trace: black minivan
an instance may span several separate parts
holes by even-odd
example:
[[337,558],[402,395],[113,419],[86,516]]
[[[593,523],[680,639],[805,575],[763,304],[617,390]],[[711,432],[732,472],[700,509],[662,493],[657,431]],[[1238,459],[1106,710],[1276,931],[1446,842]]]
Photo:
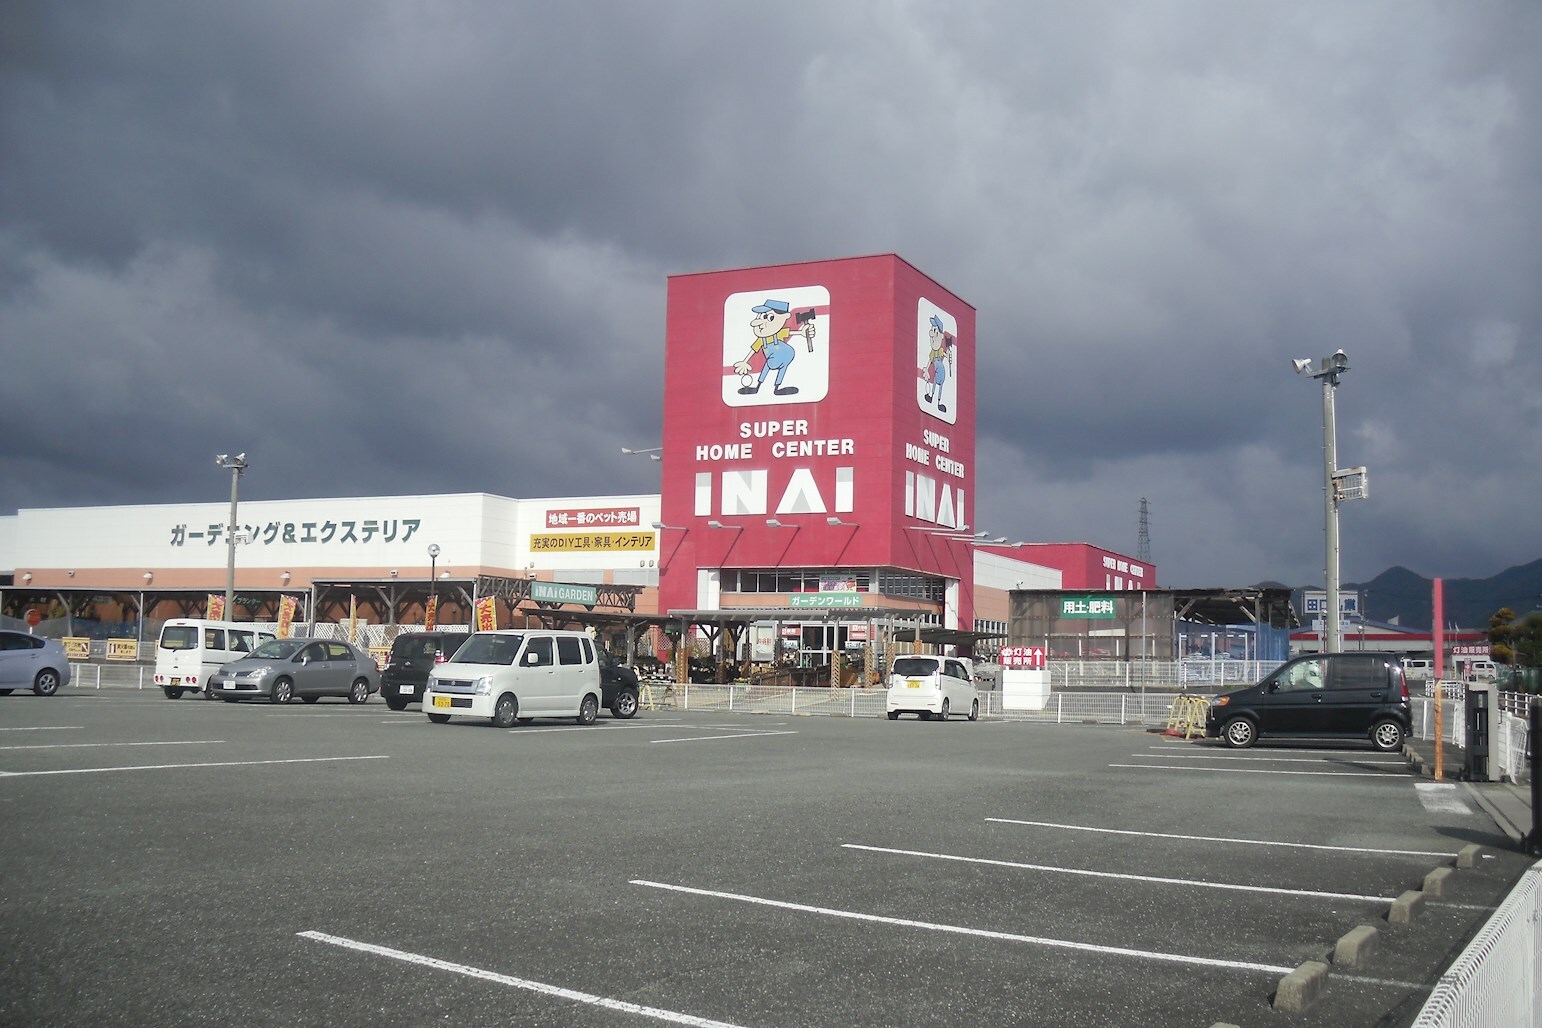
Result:
[[1305,655],[1288,661],[1256,685],[1224,693],[1213,700],[1207,712],[1206,734],[1238,748],[1251,746],[1260,737],[1368,738],[1377,751],[1398,751],[1411,727],[1411,708],[1400,655],[1388,652],[1368,651]]
[[448,661],[469,636],[464,632],[427,631],[400,634],[393,642],[387,664],[381,672],[381,694],[392,711],[404,710],[410,702],[421,702],[429,674],[436,665]]

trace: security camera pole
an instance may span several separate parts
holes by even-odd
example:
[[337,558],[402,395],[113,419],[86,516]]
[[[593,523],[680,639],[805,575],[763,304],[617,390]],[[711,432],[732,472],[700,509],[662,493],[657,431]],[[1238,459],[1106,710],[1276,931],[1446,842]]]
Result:
[[1309,374],[1323,382],[1325,521],[1326,628],[1321,641],[1321,652],[1337,652],[1341,649],[1340,596],[1340,558],[1338,508],[1341,499],[1364,498],[1364,468],[1352,469],[1356,476],[1352,491],[1341,482],[1336,460],[1335,391],[1341,375],[1349,369],[1347,354],[1341,349],[1313,364],[1310,359],[1295,359],[1293,364],[1297,374]]
[[227,532],[228,555],[227,564],[227,585],[225,595],[225,619],[234,619],[233,606],[238,519],[238,482],[248,465],[245,454],[241,453],[233,456],[225,454],[216,455],[217,466],[231,471],[231,496],[230,517]]

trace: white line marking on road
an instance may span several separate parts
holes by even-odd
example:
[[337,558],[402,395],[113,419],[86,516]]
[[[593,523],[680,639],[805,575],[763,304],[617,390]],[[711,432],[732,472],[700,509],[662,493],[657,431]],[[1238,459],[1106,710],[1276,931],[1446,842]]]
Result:
[[860,921],[943,932],[973,937],[1031,944],[1078,951],[1227,969],[1255,971],[1277,974],[1288,973],[1295,967],[1280,966],[1109,946],[897,918],[838,909],[819,907],[740,894],[701,889],[637,879],[632,884],[658,889]]
[[85,726],[67,726],[46,726],[24,727],[10,727],[0,728],[0,731],[39,731],[62,730],[82,730]]
[[1170,770],[1210,772],[1215,773],[1280,775],[1333,776],[1349,777],[1406,778],[1408,774],[1401,772],[1355,772],[1309,771],[1203,767],[1187,767],[1179,765],[1113,763],[1107,766],[1116,768],[1163,769]]
[[[1327,755],[1316,757],[1293,757],[1256,755],[1252,756],[1228,755],[1202,752],[1186,753],[1163,752],[1162,757],[1170,759],[1203,759],[1260,762],[1282,762],[1323,763],[1338,760],[1345,763],[1383,765],[1406,768],[1407,764],[1403,758],[1378,759],[1370,757],[1336,758]],[[1137,753],[1130,756],[1135,759],[1150,759],[1150,753]]]
[[1353,983],[1404,989],[1424,993],[1432,991],[1432,986],[1426,983],[1408,982],[1337,973],[1330,971],[1329,977],[1333,981],[1353,982]]
[[1473,815],[1474,811],[1458,793],[1455,783],[1415,782],[1417,796],[1424,808],[1431,813],[1450,813]]
[[1229,837],[1215,837],[1126,830],[1027,820],[986,817],[984,821],[1000,823],[1078,831],[1191,841],[1228,843],[1250,845],[1284,847],[1328,851],[1362,853],[1380,855],[1400,855],[1424,857],[1455,857],[1457,853],[1441,851],[1403,850],[1340,846],[1248,839]]
[[89,768],[16,772],[0,771],[0,778],[19,777],[149,770],[248,766],[384,759],[389,759],[389,755],[277,759],[265,760],[217,762]]
[[872,852],[975,864],[1016,869],[1040,871],[1081,876],[1254,893],[1309,898],[1360,901],[1391,904],[1395,897],[1245,885],[1208,881],[1112,872],[982,858],[854,844],[842,844],[842,848]]
[[799,734],[795,731],[745,733],[710,736],[706,736],[670,739],[659,739],[649,740],[650,744],[683,743],[687,742],[718,741],[733,739],[773,736],[782,736]]
[[557,998],[652,1018],[670,1023],[708,1028],[737,1028],[730,1023],[599,996],[531,980],[519,978],[483,969],[315,931],[297,932],[299,937],[365,953],[522,989]]
[[74,748],[152,746],[201,745],[223,744],[225,740],[193,740],[189,741],[169,741],[157,742],[151,741],[129,742],[15,745],[0,746],[0,750],[28,750]]

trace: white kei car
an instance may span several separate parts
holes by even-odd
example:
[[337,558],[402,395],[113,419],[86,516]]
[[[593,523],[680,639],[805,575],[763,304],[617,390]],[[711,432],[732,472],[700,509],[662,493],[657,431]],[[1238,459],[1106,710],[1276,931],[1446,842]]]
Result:
[[886,696],[886,711],[889,719],[894,720],[902,713],[911,712],[924,720],[935,718],[943,721],[953,714],[966,714],[970,720],[979,720],[979,699],[970,670],[962,659],[935,655],[909,655],[895,658],[890,668],[889,685]]

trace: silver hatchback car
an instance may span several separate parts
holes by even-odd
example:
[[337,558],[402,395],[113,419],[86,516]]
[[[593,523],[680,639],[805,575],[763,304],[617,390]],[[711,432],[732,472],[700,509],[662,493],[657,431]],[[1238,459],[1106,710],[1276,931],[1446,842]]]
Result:
[[379,678],[374,659],[353,645],[342,641],[288,638],[270,640],[260,645],[248,656],[223,665],[208,681],[213,696],[232,702],[247,699],[265,699],[274,704],[284,704],[296,697],[311,704],[325,696],[346,697],[352,704],[364,703],[371,694],[379,691]]
[[8,695],[19,688],[30,688],[37,696],[52,696],[62,687],[69,684],[71,677],[71,667],[61,642],[12,630],[0,630],[0,696]]

